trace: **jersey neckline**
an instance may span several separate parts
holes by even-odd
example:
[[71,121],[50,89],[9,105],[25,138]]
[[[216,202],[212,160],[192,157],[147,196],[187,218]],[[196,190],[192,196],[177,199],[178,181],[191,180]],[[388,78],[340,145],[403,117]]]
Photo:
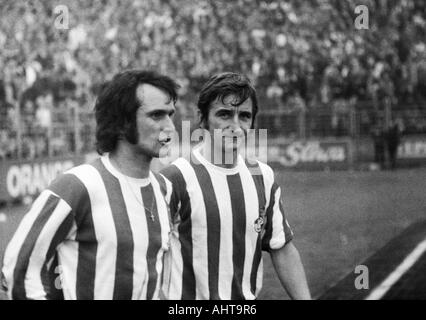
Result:
[[193,151],[192,151],[195,157],[194,161],[195,160],[202,164],[203,165],[212,169],[213,170],[229,175],[235,174],[240,172],[242,165],[245,162],[240,154],[238,156],[237,164],[235,167],[231,168],[226,168],[218,166],[214,164],[209,161],[201,154],[200,149],[205,148],[205,144],[201,142],[201,144],[195,147],[194,147]]
[[149,177],[145,178],[136,178],[125,175],[118,171],[112,164],[109,158],[109,154],[104,154],[106,155],[101,156],[101,160],[107,170],[118,179],[125,179],[129,182],[133,184],[135,184],[142,187],[149,185],[151,181],[152,173],[150,169],[149,173]]

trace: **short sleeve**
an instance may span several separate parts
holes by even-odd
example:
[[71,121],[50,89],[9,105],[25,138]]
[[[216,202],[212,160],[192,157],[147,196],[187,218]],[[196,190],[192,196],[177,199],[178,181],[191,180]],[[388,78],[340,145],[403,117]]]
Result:
[[281,197],[281,188],[274,182],[271,189],[270,198],[269,204],[266,210],[266,217],[267,219],[265,228],[265,232],[262,239],[262,250],[267,251],[279,249],[288,243],[294,238],[294,234],[288,222],[285,214]]

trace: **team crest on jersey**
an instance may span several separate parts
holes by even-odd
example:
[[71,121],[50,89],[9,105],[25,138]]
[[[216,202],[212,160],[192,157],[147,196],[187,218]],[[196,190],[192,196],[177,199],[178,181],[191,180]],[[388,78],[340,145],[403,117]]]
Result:
[[262,232],[262,229],[263,231],[266,224],[266,213],[264,208],[261,208],[259,213],[259,217],[254,221],[254,230],[258,233]]

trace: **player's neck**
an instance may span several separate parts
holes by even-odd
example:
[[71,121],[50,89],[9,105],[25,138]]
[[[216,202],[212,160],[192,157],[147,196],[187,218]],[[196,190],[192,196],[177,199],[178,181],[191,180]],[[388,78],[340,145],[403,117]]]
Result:
[[238,163],[238,150],[234,150],[233,152],[225,152],[222,147],[216,148],[209,146],[206,143],[203,148],[200,150],[201,154],[205,157],[205,159],[216,166],[228,169],[235,168]]
[[123,144],[119,144],[116,150],[110,153],[109,158],[113,166],[121,173],[127,176],[134,178],[140,179],[147,178],[149,175],[150,166],[152,158],[147,156],[143,154],[138,153],[132,148]]

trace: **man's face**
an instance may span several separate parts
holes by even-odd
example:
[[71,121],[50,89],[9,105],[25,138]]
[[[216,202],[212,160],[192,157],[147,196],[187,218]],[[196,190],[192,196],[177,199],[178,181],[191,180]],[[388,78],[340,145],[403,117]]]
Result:
[[[231,95],[222,100],[223,102],[219,99],[212,103],[209,110],[207,122],[204,124],[214,142],[214,133],[216,130],[216,136],[219,132],[222,136],[221,141],[221,149],[220,151],[225,153],[237,151],[239,146],[243,140],[243,138],[246,134],[247,130],[251,128],[253,117],[253,108],[251,99],[249,98],[240,105],[238,106],[231,105],[237,101],[235,96]],[[215,141],[215,151],[217,151],[218,141]]]
[[148,84],[144,84],[137,87],[136,95],[141,104],[136,113],[136,122],[138,138],[137,149],[140,152],[151,157],[159,157],[161,148],[161,153],[169,148],[171,138],[175,128],[172,120],[175,112],[175,106],[166,93],[159,89]]

